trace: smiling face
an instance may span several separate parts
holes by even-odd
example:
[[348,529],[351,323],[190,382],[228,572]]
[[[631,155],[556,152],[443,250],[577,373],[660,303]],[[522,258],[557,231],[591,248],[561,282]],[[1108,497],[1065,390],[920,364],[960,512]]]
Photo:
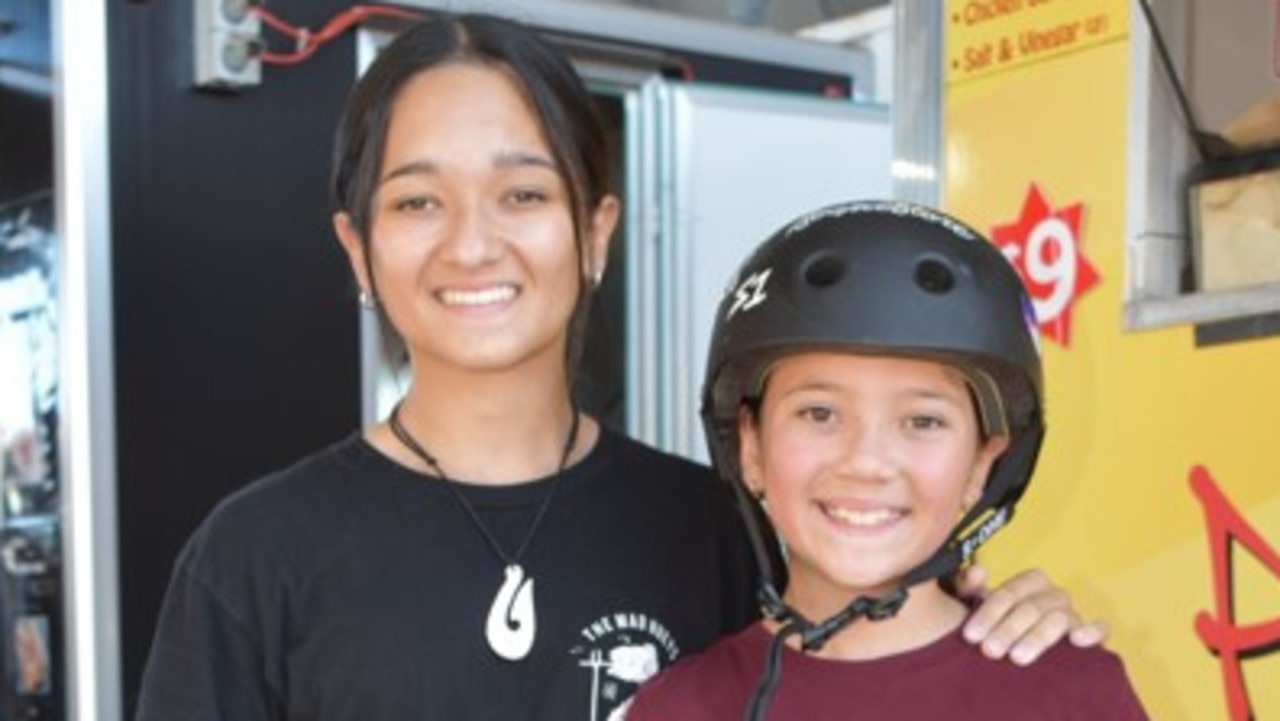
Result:
[[768,515],[787,548],[789,564],[787,601],[803,612],[822,617],[842,607],[858,595],[882,595],[941,546],[958,521],[962,509],[978,499],[992,463],[1008,442],[1003,435],[982,441],[972,397],[962,374],[949,366],[927,361],[814,351],[787,357],[772,367],[757,416],[744,411],[740,424],[743,477],[751,491],[765,495]]
[[407,346],[414,367],[438,365],[485,372],[512,369],[534,361],[563,374],[566,336],[583,281],[602,270],[608,238],[617,219],[616,200],[608,196],[592,214],[585,253],[579,254],[569,192],[534,112],[509,75],[493,66],[460,61],[424,71],[406,82],[393,102],[381,167],[371,205],[368,253],[347,213],[338,213],[334,224],[362,288],[372,289]]

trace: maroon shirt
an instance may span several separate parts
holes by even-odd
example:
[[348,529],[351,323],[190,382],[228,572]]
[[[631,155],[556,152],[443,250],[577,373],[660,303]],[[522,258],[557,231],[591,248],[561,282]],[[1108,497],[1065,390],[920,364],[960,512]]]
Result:
[[[1061,642],[1028,668],[985,658],[977,648],[963,640],[958,630],[923,648],[879,659],[864,661],[833,661],[802,654],[789,648],[784,651],[781,679],[766,716],[771,721],[845,721],[852,719],[911,721],[1017,719],[1021,721],[1098,721],[1144,721],[1148,718],[1125,673],[1120,657],[1102,648],[1081,649]],[[741,718],[760,678],[772,636],[759,624],[755,624],[668,669],[640,689],[626,717],[630,721],[722,721]]]

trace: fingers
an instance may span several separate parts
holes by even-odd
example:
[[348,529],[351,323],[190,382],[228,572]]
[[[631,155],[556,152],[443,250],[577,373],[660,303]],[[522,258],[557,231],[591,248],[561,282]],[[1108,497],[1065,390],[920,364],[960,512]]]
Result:
[[1028,596],[1050,588],[1047,578],[1040,572],[1033,570],[1018,574],[981,598],[982,603],[967,622],[964,631],[966,638],[973,643],[985,640],[996,626],[1012,611],[1016,604]]
[[1069,637],[1072,644],[1078,647],[1088,647],[1102,645],[1109,635],[1109,625],[1104,621],[1096,620],[1090,623],[1078,625],[1070,630]]
[[993,659],[1008,657],[1020,666],[1033,662],[1046,650],[1055,644],[1078,624],[1075,614],[1052,595],[1045,597],[1035,596],[1014,602],[1000,589],[996,589],[965,626],[965,637],[972,642],[980,643],[983,653]]
[[1079,620],[1072,611],[1060,609],[1046,612],[1036,620],[1030,622],[1029,628],[1018,635],[1009,648],[1008,656],[1014,664],[1024,666],[1033,663],[1045,652],[1063,639],[1073,627],[1079,624]]
[[1048,577],[1041,571],[1037,569],[1028,569],[1015,575],[1000,585],[996,590],[1007,592],[1017,601],[1047,592],[1053,592],[1062,593],[1050,581]]
[[1074,630],[1079,629],[1079,644],[1092,645],[1098,635],[1105,635],[1105,628],[1082,625],[1064,591],[1053,586],[1042,572],[1033,570],[1019,574],[989,593],[964,627],[964,635],[971,642],[980,643],[983,653],[993,659],[1008,657],[1016,664],[1023,665],[1031,663]]

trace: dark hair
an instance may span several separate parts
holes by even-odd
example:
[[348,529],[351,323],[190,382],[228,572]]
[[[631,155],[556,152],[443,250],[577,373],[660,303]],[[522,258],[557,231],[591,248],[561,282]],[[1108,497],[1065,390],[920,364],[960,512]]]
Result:
[[[405,84],[420,73],[452,63],[476,63],[505,71],[529,102],[550,147],[552,157],[567,186],[579,260],[584,256],[588,225],[593,211],[612,190],[612,149],[593,98],[568,60],[532,29],[510,20],[483,14],[438,14],[407,29],[385,47],[365,72],[347,99],[335,140],[330,192],[337,209],[347,212],[366,249],[366,263],[370,263],[368,249],[373,197],[376,191],[394,102]],[[569,355],[571,369],[579,355],[590,284],[580,269],[578,302],[571,322]]]

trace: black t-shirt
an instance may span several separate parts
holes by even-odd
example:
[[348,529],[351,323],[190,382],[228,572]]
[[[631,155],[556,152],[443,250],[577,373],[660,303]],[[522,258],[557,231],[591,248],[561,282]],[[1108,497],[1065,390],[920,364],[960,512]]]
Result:
[[[701,465],[656,451],[605,429],[587,458],[564,472],[540,528],[520,562],[535,582],[537,638],[529,655],[516,663],[499,659],[486,645],[484,630],[489,607],[503,579],[504,564],[443,482],[397,465],[355,436],[249,486],[222,503],[194,534],[177,562],[141,688],[138,721],[271,720],[545,719],[563,721],[611,719],[642,680],[754,619],[754,567],[729,487]],[[507,488],[456,484],[509,555],[520,545],[552,481],[545,479]]]

